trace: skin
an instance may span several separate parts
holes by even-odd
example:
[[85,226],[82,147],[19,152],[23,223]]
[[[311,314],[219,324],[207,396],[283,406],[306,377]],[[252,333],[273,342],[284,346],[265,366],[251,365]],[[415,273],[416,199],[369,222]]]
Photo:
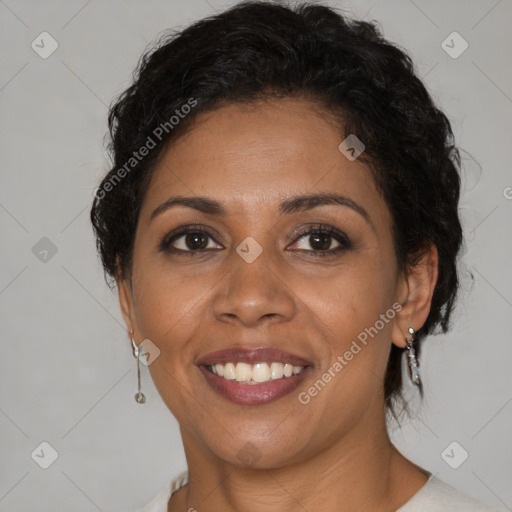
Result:
[[[229,105],[199,116],[191,128],[162,154],[142,205],[134,246],[133,264],[128,276],[118,278],[120,304],[127,327],[137,343],[149,338],[162,351],[149,368],[158,391],[180,425],[191,482],[173,496],[168,511],[292,511],[395,511],[427,482],[427,474],[402,456],[391,443],[386,432],[383,381],[392,342],[403,349],[408,327],[421,328],[427,317],[437,276],[437,251],[433,246],[426,249],[417,265],[404,274],[399,271],[393,247],[391,214],[364,163],[349,160],[337,149],[343,138],[340,129],[308,99],[270,99],[247,105]],[[243,407],[230,402],[211,389],[195,363],[202,356],[213,351],[236,346],[245,347],[274,346],[311,360],[314,368],[298,389],[273,403]],[[323,375],[361,333],[396,303],[403,308],[306,406],[296,397]],[[278,204],[294,195],[321,193],[341,193],[366,211],[368,219],[348,206],[324,205],[309,210],[280,215]],[[206,250],[199,251],[183,236],[172,245],[188,254],[159,251],[159,240],[173,229],[197,222],[209,228],[212,238],[204,238]],[[319,223],[334,227],[346,233],[352,245],[339,252],[318,256],[319,249],[304,232]],[[173,206],[151,219],[152,212],[170,196],[206,196],[220,202],[227,212],[225,216],[206,214],[185,206]],[[248,264],[235,250],[248,235],[254,238],[264,251],[254,262]],[[236,454],[251,442],[256,455],[253,462],[245,465]],[[333,238],[327,237],[328,252],[341,245]]]

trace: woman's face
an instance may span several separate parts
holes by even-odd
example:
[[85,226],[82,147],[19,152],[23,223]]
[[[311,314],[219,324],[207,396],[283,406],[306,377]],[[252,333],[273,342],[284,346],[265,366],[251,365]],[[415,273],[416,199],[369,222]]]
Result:
[[[161,351],[149,368],[160,395],[181,424],[186,451],[232,464],[276,467],[306,458],[344,439],[350,447],[383,425],[383,381],[392,339],[398,331],[396,312],[403,300],[406,286],[398,270],[393,247],[391,215],[366,166],[356,159],[351,162],[338,148],[343,138],[334,124],[322,118],[320,109],[303,99],[278,99],[246,105],[230,105],[200,116],[191,129],[162,155],[142,204],[135,242],[131,280],[119,284],[123,311],[138,343],[147,338]],[[178,196],[183,199],[206,198],[188,204],[170,201]],[[211,371],[214,364],[222,365],[216,375]],[[321,195],[325,200],[300,198]],[[325,197],[338,197],[337,201],[326,202]],[[180,232],[189,225],[191,234]],[[292,376],[279,376],[291,369]]]

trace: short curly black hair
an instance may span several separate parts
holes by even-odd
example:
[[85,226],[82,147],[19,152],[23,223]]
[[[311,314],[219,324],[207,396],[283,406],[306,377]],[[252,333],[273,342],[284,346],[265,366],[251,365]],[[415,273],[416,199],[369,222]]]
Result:
[[[427,320],[417,334],[417,341],[439,329],[446,333],[458,288],[457,258],[462,242],[462,231],[458,215],[460,158],[447,117],[438,109],[415,71],[410,57],[400,48],[384,39],[376,24],[347,18],[332,8],[314,3],[302,3],[293,7],[273,2],[252,1],[241,3],[219,14],[198,21],[181,32],[168,32],[141,57],[131,86],[124,91],[110,108],[109,116],[111,169],[95,193],[91,217],[106,276],[111,281],[129,274],[140,207],[157,160],[168,144],[176,139],[200,113],[213,110],[226,104],[272,97],[306,97],[322,106],[325,112],[337,116],[343,129],[340,140],[347,134],[354,134],[364,142],[366,149],[361,159],[367,164],[392,215],[395,250],[400,268],[406,270],[428,244],[435,244],[439,255],[439,274]],[[384,383],[385,405],[392,411],[397,398],[402,398],[401,351],[393,344]]]

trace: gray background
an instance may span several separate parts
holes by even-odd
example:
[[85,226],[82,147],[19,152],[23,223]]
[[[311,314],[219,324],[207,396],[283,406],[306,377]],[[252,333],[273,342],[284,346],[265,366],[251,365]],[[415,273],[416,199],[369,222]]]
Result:
[[[107,165],[103,147],[108,103],[128,84],[133,69],[146,44],[165,28],[182,26],[234,3],[211,0],[50,1],[0,0],[1,77],[0,82],[0,146],[1,158],[0,221],[2,236],[0,295],[2,351],[0,361],[0,511],[127,511],[144,505],[185,463],[177,425],[154,389],[146,367],[142,367],[143,389],[149,400],[143,407],[133,400],[136,383],[135,363],[122,323],[115,293],[111,293],[103,281],[88,217],[92,193]],[[356,2],[330,2],[361,18],[380,20],[386,36],[409,50],[434,97],[447,112],[466,158],[461,214],[467,236],[461,302],[451,334],[430,338],[421,359],[427,397],[421,406],[413,400],[414,418],[392,433],[395,442],[409,457],[441,478],[499,510],[512,510],[511,381],[512,279],[510,269],[512,242],[510,227],[512,206],[511,145],[512,85],[510,65],[512,6],[511,0],[450,1],[372,0]],[[60,46],[48,59],[41,58],[30,46],[43,30],[49,32]],[[440,45],[451,32],[458,31],[470,47],[455,60]],[[30,457],[42,461],[50,452],[37,447],[46,440],[59,454],[49,469],[43,469]],[[460,461],[465,449],[470,457],[455,470],[440,455],[455,440],[459,444],[448,451],[450,463]],[[58,250],[45,255],[38,244],[42,237],[48,237]]]

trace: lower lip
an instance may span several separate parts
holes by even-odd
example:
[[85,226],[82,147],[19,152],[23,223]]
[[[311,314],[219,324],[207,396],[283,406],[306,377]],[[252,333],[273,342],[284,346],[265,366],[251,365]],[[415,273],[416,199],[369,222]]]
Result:
[[258,384],[252,384],[240,383],[225,379],[209,371],[206,367],[201,365],[199,368],[205,377],[209,385],[218,393],[232,402],[241,405],[261,405],[273,402],[289,394],[297,388],[304,379],[309,368],[304,368],[299,374]]

